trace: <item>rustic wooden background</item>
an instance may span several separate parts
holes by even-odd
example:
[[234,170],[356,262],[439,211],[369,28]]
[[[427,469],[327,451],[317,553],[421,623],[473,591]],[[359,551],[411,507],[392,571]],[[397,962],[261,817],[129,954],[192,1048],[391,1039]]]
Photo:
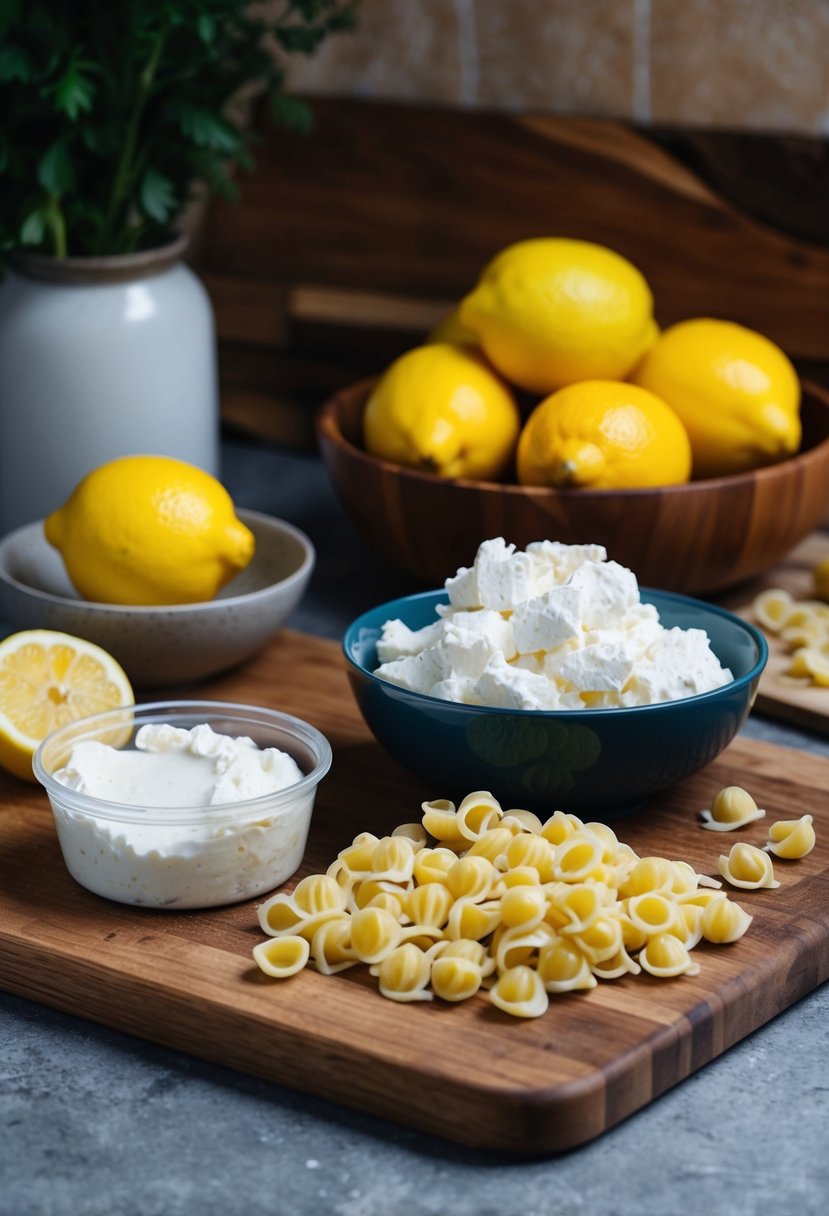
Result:
[[787,350],[805,374],[829,384],[829,162],[825,141],[721,132],[640,131],[615,121],[473,113],[457,109],[318,99],[313,102],[315,125],[310,137],[262,125],[255,173],[241,181],[242,201],[237,205],[214,202],[207,213],[196,257],[217,311],[225,422],[269,439],[311,445],[313,412],[334,390],[380,370],[397,354],[417,343],[474,283],[482,266],[503,245],[533,235],[564,235],[606,243],[634,261],[652,284],[660,324],[705,313],[733,319],[764,332]]

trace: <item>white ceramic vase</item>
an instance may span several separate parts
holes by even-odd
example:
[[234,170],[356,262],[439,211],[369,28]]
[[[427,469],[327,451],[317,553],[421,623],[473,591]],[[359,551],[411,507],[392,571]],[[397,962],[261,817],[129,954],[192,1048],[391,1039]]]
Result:
[[90,470],[120,455],[163,454],[188,461],[217,476],[219,472],[219,416],[215,329],[210,301],[202,284],[181,259],[187,242],[183,238],[162,249],[121,257],[56,259],[32,255],[15,256],[0,285],[0,534],[44,516],[63,503],[79,480]]

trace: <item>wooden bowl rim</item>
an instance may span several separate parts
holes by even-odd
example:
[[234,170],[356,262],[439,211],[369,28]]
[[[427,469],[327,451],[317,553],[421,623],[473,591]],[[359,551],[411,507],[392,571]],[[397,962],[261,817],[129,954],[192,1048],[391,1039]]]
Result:
[[[369,453],[349,441],[342,433],[338,415],[342,402],[361,397],[366,399],[379,377],[368,377],[341,389],[321,406],[316,417],[317,436],[327,440],[351,460],[426,487],[440,484],[486,492],[496,490],[504,493],[548,502],[556,499],[607,500],[614,497],[637,498],[663,497],[668,493],[697,494],[766,482],[775,482],[785,478],[796,469],[829,462],[829,427],[826,437],[815,445],[780,462],[739,473],[662,486],[621,489],[589,490],[581,488],[557,489],[551,487],[525,486],[515,482],[486,481],[460,478],[443,478],[438,475],[400,465]],[[813,381],[801,381],[803,400],[829,416],[829,392]]]

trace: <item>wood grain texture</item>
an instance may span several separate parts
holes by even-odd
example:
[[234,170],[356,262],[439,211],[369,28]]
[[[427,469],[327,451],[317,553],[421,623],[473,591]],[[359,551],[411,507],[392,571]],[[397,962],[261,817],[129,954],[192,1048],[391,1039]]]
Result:
[[538,539],[604,544],[611,558],[633,569],[642,585],[692,594],[708,594],[744,581],[776,563],[823,520],[829,498],[829,392],[808,385],[803,402],[804,444],[800,455],[778,465],[731,477],[647,490],[615,491],[560,490],[505,484],[453,481],[396,466],[367,454],[362,447],[362,417],[371,383],[362,382],[337,394],[321,411],[317,422],[320,448],[335,490],[356,525],[389,562],[407,570],[431,586],[439,586],[461,566],[471,565],[479,542],[499,535],[521,548]]
[[[252,964],[251,949],[261,938],[253,902],[199,913],[160,913],[108,903],[77,887],[63,866],[44,793],[0,778],[0,985],[6,989],[121,1030],[464,1143],[518,1153],[550,1152],[574,1147],[602,1133],[702,1066],[829,977],[829,761],[739,739],[708,769],[617,825],[618,834],[642,855],[658,853],[690,861],[701,872],[713,872],[724,839],[699,829],[696,813],[723,784],[744,783],[773,818],[808,812],[814,815],[819,845],[798,863],[778,863],[779,891],[739,893],[739,901],[755,915],[747,937],[731,947],[699,946],[700,976],[662,982],[646,975],[605,983],[589,993],[555,997],[546,1016],[529,1023],[507,1018],[478,996],[462,1006],[393,1004],[380,997],[364,967],[326,978],[308,970],[288,982],[271,982]],[[321,787],[302,873],[321,870],[360,829],[381,833],[418,816],[422,799],[466,792],[431,789],[409,776],[380,751],[357,716],[336,644],[286,631],[252,664],[200,691],[216,698],[271,705],[304,717],[325,732],[334,747],[334,766]],[[766,821],[759,821],[740,836],[762,844]]]
[[[766,633],[769,649],[769,659],[761,680],[755,704],[757,711],[801,728],[829,735],[829,688],[819,687],[804,679],[792,677],[786,674],[791,662],[791,650],[776,634]],[[813,534],[794,549],[785,560],[748,587],[738,589],[724,598],[724,604],[754,624],[758,624],[752,610],[753,599],[761,591],[770,587],[780,587],[788,591],[797,600],[812,599],[814,595],[812,572],[818,561],[829,557],[829,532],[821,531]]]
[[[286,398],[306,412],[330,394],[332,373],[338,387],[380,371],[391,359],[416,342],[474,285],[483,267],[500,248],[523,238],[555,234],[604,243],[630,258],[649,279],[661,325],[703,314],[736,320],[768,335],[797,360],[829,360],[829,250],[761,223],[730,203],[656,141],[624,124],[591,119],[499,115],[369,102],[318,99],[314,101],[315,127],[311,139],[263,124],[255,172],[245,178],[239,207],[215,201],[208,211],[198,266],[217,305],[221,363],[229,410],[235,393],[266,391],[284,411]],[[743,196],[752,195],[752,171],[762,192],[761,160],[744,161]],[[305,358],[304,382],[296,384],[295,360]]]

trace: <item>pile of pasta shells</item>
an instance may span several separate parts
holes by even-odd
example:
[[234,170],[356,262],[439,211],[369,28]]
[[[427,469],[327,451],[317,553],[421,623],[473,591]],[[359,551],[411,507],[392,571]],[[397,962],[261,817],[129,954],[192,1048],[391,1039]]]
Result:
[[760,592],[755,598],[752,606],[755,619],[766,631],[776,635],[787,648],[791,658],[786,674],[793,677],[804,679],[818,686],[829,687],[829,603],[812,599],[796,600],[785,588],[773,587]]
[[606,825],[557,811],[544,822],[527,810],[504,810],[490,792],[476,791],[457,806],[445,799],[423,803],[421,822],[401,825],[385,838],[363,831],[339,854],[326,873],[305,876],[291,893],[277,893],[259,907],[259,923],[267,938],[252,950],[264,973],[279,979],[298,973],[310,960],[319,973],[330,975],[360,964],[368,965],[382,995],[396,1001],[463,1001],[482,991],[504,1013],[529,1019],[547,1011],[550,995],[595,987],[597,983],[643,972],[662,978],[698,974],[699,967],[690,954],[698,942],[731,943],[744,934],[753,918],[721,889],[721,880],[698,874],[690,864],[658,856],[640,857]]

